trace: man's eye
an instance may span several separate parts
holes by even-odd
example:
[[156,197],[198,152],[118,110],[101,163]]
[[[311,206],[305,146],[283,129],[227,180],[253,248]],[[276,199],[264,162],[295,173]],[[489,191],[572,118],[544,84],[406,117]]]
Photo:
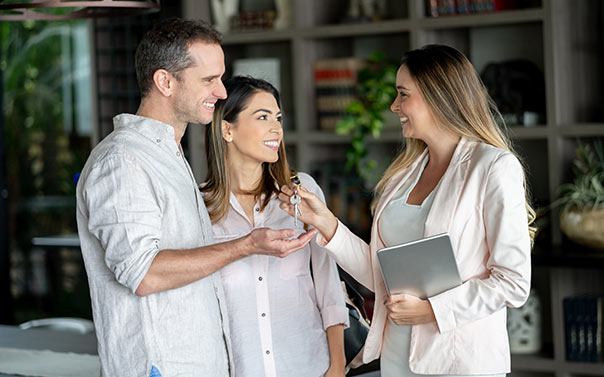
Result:
[[258,119],[261,120],[267,120],[267,116],[265,115],[260,115]]
[[283,120],[282,116],[278,116],[276,119],[278,122],[282,123],[282,118]]

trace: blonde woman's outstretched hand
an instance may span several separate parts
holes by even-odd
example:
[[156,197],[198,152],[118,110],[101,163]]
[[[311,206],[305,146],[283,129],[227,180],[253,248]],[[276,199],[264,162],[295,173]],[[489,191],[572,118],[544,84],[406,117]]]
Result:
[[294,205],[291,204],[290,199],[294,192],[293,188],[295,187],[301,199],[299,206],[298,204],[299,212],[298,219],[307,224],[315,227],[323,236],[327,241],[331,240],[337,228],[337,219],[319,197],[308,191],[303,187],[299,185],[294,185],[291,187],[285,185],[281,187],[281,192],[278,197],[281,201],[280,208],[292,216],[294,215]]

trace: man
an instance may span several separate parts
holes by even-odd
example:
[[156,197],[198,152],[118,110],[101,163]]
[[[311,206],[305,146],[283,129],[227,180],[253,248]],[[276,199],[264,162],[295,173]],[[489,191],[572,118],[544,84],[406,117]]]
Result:
[[206,124],[211,121],[216,100],[227,97],[221,78],[225,70],[219,34],[204,23],[171,18],[157,24],[144,37],[136,52],[136,71],[142,98],[137,114],[121,114],[114,118],[115,129],[92,152],[82,172],[77,188],[77,223],[89,282],[103,376],[227,376],[232,368],[229,359],[228,328],[220,279],[215,272],[229,263],[252,254],[265,254],[283,257],[305,246],[314,234],[314,230],[292,240],[293,230],[256,229],[246,237],[213,246],[211,223],[191,170],[179,145],[188,123]]

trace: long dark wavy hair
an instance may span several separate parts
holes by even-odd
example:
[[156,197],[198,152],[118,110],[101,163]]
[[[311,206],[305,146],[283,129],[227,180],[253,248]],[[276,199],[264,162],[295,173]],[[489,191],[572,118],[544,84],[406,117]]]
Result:
[[[275,98],[277,105],[281,108],[280,98],[277,89],[267,81],[250,77],[236,76],[224,81],[227,94],[227,98],[216,103],[212,123],[206,128],[205,139],[206,154],[208,165],[208,170],[204,184],[200,187],[212,221],[217,222],[225,216],[229,207],[231,187],[229,180],[227,145],[222,133],[222,122],[236,123],[241,112],[246,109],[252,96],[259,92],[267,92]],[[252,194],[258,199],[264,194],[264,198],[260,204],[260,211],[264,210],[273,196],[278,194],[282,185],[289,184],[290,177],[297,173],[289,168],[283,141],[278,148],[278,160],[273,163],[263,163],[263,174],[257,188],[247,193]]]

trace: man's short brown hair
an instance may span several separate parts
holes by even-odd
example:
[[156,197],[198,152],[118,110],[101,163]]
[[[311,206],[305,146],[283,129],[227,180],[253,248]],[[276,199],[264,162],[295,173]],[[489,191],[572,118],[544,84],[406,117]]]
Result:
[[146,32],[136,51],[135,60],[136,74],[141,96],[146,97],[153,85],[153,74],[159,69],[164,69],[179,79],[179,73],[193,64],[188,51],[189,46],[195,42],[202,42],[210,44],[221,44],[221,34],[210,25],[202,21],[173,18],[169,18],[154,25],[152,29]]

